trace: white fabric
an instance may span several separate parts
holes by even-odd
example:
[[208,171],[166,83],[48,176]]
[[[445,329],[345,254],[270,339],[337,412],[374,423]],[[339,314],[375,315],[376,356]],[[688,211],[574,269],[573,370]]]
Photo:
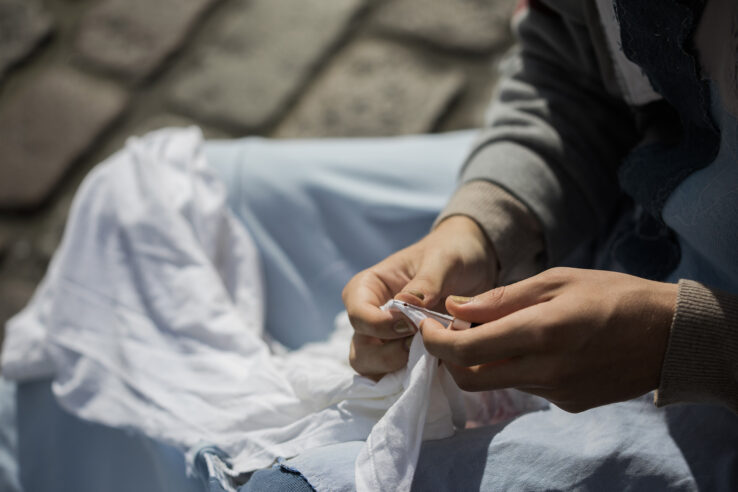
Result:
[[46,276],[27,308],[8,323],[2,357],[3,376],[19,381],[51,376],[55,395],[64,408],[82,418],[115,427],[130,428],[186,451],[204,441],[214,444],[232,457],[232,474],[269,466],[278,456],[290,457],[312,448],[338,442],[369,439],[356,467],[359,490],[409,489],[421,440],[446,437],[465,422],[459,391],[424,348],[418,335],[412,343],[408,368],[383,377],[378,383],[355,375],[347,363],[351,328],[345,315],[338,316],[332,338],[280,356],[263,339],[263,290],[257,250],[250,238],[225,205],[225,190],[209,169],[200,151],[201,133],[193,128],[184,130],[160,130],[141,139],[130,139],[124,149],[96,168],[81,186],[72,208],[65,235]]
[[449,415],[456,417],[456,424],[463,429],[464,423],[464,410],[460,392],[444,368],[438,366],[438,360],[426,352],[422,344],[422,337],[416,333],[411,346],[409,368],[403,385],[406,389],[372,430],[355,463],[356,488],[358,492],[384,490],[410,490],[422,440],[427,439],[439,439],[453,435],[454,427],[448,419]]

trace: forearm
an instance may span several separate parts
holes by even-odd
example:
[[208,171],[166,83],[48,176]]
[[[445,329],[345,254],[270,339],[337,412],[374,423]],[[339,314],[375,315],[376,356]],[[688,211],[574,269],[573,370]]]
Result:
[[[560,15],[555,12],[531,10],[516,29],[521,43],[518,52],[506,63],[492,107],[489,124],[481,133],[462,171],[460,188],[450,205],[455,213],[470,216],[481,225],[489,222],[496,228],[500,223],[486,219],[490,207],[478,207],[470,205],[481,200],[461,200],[457,198],[473,182],[489,182],[504,190],[524,207],[539,226],[543,244],[541,254],[532,262],[530,253],[513,259],[513,264],[501,263],[502,271],[510,271],[521,266],[524,260],[537,269],[555,265],[579,244],[594,237],[607,226],[621,197],[616,172],[622,157],[635,141],[635,124],[628,107],[605,90],[586,26],[570,15]],[[506,255],[499,232],[485,227],[501,258]],[[506,213],[512,208],[503,204],[491,208]]]

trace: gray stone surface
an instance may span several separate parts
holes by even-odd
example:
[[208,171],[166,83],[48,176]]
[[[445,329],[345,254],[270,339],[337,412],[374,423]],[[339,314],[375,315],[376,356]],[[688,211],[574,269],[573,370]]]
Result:
[[106,0],[93,7],[82,21],[75,44],[78,56],[85,62],[104,70],[129,79],[139,79],[147,76],[159,66],[163,60],[182,44],[196,20],[198,20],[205,9],[218,0]]
[[143,135],[152,131],[167,127],[180,127],[199,126],[205,139],[214,138],[229,138],[228,134],[202,125],[190,118],[170,113],[158,113],[137,124],[132,132],[135,135]]
[[51,32],[52,24],[51,18],[35,2],[28,0],[0,0],[0,79],[11,66],[30,54],[43,38]]
[[346,30],[354,16],[364,4],[364,0],[250,0],[239,4],[231,16],[225,18],[213,40],[200,50],[197,57],[174,85],[171,102],[174,108],[196,118],[242,132],[258,129],[272,122],[301,87],[331,47]]
[[511,40],[509,22],[516,0],[392,0],[382,5],[375,19],[376,26],[384,30],[420,39],[442,47],[477,52],[490,52],[509,44]]
[[278,137],[340,136],[380,136],[426,132],[432,130],[437,120],[464,85],[463,72],[438,63],[435,59],[424,59],[415,52],[398,44],[379,40],[365,39],[356,43],[340,56],[307,93],[299,105],[276,131]]
[[[0,336],[4,320],[25,304],[59,242],[75,188],[89,170],[123,145],[127,137],[164,126],[201,125],[207,138],[238,136],[248,132],[286,136],[383,135],[463,128],[477,124],[493,83],[490,71],[500,43],[507,43],[507,7],[512,0],[0,0]],[[129,105],[121,86],[135,84]],[[31,211],[5,210],[1,207],[29,208],[42,204]],[[370,41],[366,35],[393,41]]]
[[38,205],[44,200],[77,157],[92,144],[101,132],[123,109],[126,97],[120,89],[67,68],[57,67],[49,69],[23,87],[15,96],[0,108],[0,191],[0,208],[10,209],[31,208]]

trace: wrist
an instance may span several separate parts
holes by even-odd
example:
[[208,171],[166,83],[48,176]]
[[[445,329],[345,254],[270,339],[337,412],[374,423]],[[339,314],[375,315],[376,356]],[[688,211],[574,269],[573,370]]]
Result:
[[670,333],[676,310],[678,293],[678,285],[673,283],[653,282],[655,287],[652,291],[652,301],[654,308],[651,312],[652,317],[649,324],[649,329],[654,331],[656,343],[656,355],[658,372],[654,389],[658,387],[669,340]]
[[499,260],[494,245],[487,235],[483,228],[474,219],[465,215],[453,215],[445,218],[435,225],[432,233],[438,233],[444,235],[473,241],[479,248],[483,256],[489,282],[488,288],[492,288],[496,285],[500,268]]

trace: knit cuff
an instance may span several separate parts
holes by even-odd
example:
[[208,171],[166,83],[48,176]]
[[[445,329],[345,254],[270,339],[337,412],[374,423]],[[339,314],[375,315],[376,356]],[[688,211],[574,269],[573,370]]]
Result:
[[496,252],[499,264],[498,284],[506,284],[530,276],[540,271],[544,249],[542,232],[537,220],[524,204],[502,188],[488,181],[477,180],[468,182],[459,187],[435,222],[434,227],[447,218],[457,215],[464,215],[475,221],[485,232]]
[[699,283],[688,280],[680,280],[676,312],[672,323],[670,336],[662,370],[660,384],[655,399],[657,407],[678,402],[713,402],[725,404],[738,413],[738,297],[706,287]]

